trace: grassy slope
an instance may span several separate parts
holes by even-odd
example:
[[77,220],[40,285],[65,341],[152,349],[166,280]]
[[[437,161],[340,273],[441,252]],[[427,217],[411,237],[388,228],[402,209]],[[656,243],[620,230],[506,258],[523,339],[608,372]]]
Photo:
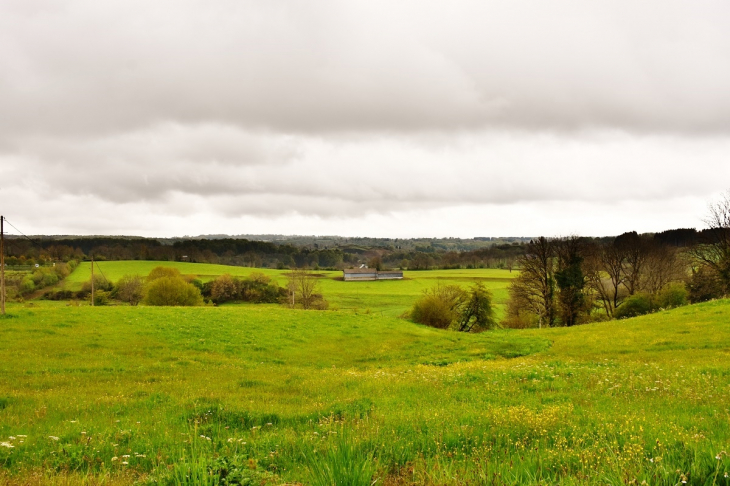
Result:
[[[333,305],[343,309],[367,310],[391,316],[398,316],[410,308],[413,302],[423,290],[440,282],[468,286],[475,281],[481,281],[492,291],[497,308],[498,318],[502,316],[507,298],[507,284],[517,273],[495,269],[466,270],[406,271],[404,281],[346,282],[337,279],[342,276],[342,272],[314,272],[322,277],[320,281],[323,294]],[[99,262],[98,266],[105,277],[114,283],[125,274],[147,275],[153,268],[159,265],[177,267],[183,274],[193,275],[204,281],[210,280],[221,274],[228,273],[235,276],[247,276],[254,271],[264,273],[284,285],[286,271],[207,264],[176,262],[115,261],[111,262]],[[80,290],[82,283],[90,279],[90,263],[84,262],[59,286],[72,290]]]
[[[0,460],[10,472],[46,467],[103,473],[154,471],[159,462],[173,462],[192,443],[207,453],[255,460],[259,469],[273,470],[289,481],[307,478],[302,450],[331,448],[346,429],[356,447],[376,454],[378,476],[394,484],[400,481],[435,484],[502,482],[511,483],[615,484],[645,480],[651,484],[678,484],[684,475],[689,484],[713,484],[724,484],[730,461],[720,452],[730,450],[730,301],[719,301],[628,320],[565,329],[462,335],[423,328],[395,318],[346,312],[305,312],[265,306],[184,309],[67,307],[53,303],[10,309],[17,317],[0,321],[0,353],[7,358],[0,365],[0,436],[14,436],[15,449],[0,447]],[[130,454],[126,467],[110,458]],[[538,354],[510,359],[499,359],[541,350]]]

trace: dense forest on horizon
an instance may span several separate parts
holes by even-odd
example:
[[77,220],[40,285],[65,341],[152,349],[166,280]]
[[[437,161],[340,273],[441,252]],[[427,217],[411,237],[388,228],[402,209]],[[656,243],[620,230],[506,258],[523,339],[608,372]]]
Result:
[[[414,270],[434,268],[513,268],[532,238],[525,237],[437,238],[419,238],[413,239],[319,236],[252,235],[248,238],[218,236],[167,238],[150,238],[127,236],[36,236],[28,238],[9,234],[6,238],[6,262],[10,266],[94,258],[100,260],[140,260],[183,261],[269,268],[291,268],[298,267],[338,269],[362,265],[384,268],[400,268]],[[681,228],[640,236],[674,247],[688,247],[697,244],[709,230]],[[594,242],[610,242],[616,237],[583,237]]]

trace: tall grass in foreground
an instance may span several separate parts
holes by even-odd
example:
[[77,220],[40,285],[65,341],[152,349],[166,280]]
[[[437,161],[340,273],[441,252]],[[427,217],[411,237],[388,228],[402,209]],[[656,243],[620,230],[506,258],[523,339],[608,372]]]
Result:
[[335,430],[336,440],[328,442],[323,450],[307,444],[303,447],[303,453],[308,470],[309,483],[313,486],[369,486],[377,483],[379,479],[373,479],[377,469],[372,450],[365,444],[360,443],[351,437],[347,428],[341,426],[339,430]]
[[730,301],[717,301],[626,320],[563,329],[494,332],[477,335],[444,332],[385,317],[335,312],[304,312],[265,306],[183,309],[58,307],[54,304],[10,307],[11,317],[0,322],[0,484],[333,484],[376,482],[383,485],[584,484],[730,485],[730,345]]

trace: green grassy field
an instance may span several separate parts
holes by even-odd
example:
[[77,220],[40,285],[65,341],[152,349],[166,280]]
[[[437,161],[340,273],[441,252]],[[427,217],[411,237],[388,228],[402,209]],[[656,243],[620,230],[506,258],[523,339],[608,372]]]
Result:
[[[477,269],[473,270],[454,270],[408,271],[404,272],[405,279],[397,281],[345,282],[341,280],[342,272],[324,271],[312,271],[319,276],[323,295],[334,306],[341,309],[368,311],[390,316],[398,316],[409,310],[413,303],[424,290],[438,283],[457,284],[467,287],[476,281],[482,282],[493,294],[498,319],[503,316],[507,295],[507,286],[516,273],[497,269]],[[160,265],[178,268],[182,274],[194,276],[204,281],[209,281],[220,275],[227,273],[234,276],[247,276],[254,272],[261,272],[271,277],[283,286],[286,282],[286,270],[261,269],[220,265],[177,262],[122,261],[98,262],[98,267],[108,280],[115,282],[125,274],[136,274],[146,276],[155,267]],[[83,262],[57,287],[72,290],[79,290],[84,282],[90,280],[90,262]]]
[[[383,313],[344,311],[299,311],[271,305],[180,308],[68,306],[54,301],[9,305],[10,316],[0,321],[0,484],[215,484],[206,471],[225,471],[240,484],[278,483],[331,484],[441,484],[729,484],[730,406],[730,301],[717,301],[631,319],[564,329],[492,332],[474,335],[429,329]],[[434,278],[472,276],[434,272]]]

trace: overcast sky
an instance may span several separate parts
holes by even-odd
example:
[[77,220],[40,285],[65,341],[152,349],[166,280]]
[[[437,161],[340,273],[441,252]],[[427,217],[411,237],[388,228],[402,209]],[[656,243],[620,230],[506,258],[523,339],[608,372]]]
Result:
[[703,226],[708,204],[730,185],[730,2],[719,1],[422,1],[78,0],[0,0],[0,212],[26,234],[119,234],[153,236],[272,233],[396,237],[579,235],[592,236]]

